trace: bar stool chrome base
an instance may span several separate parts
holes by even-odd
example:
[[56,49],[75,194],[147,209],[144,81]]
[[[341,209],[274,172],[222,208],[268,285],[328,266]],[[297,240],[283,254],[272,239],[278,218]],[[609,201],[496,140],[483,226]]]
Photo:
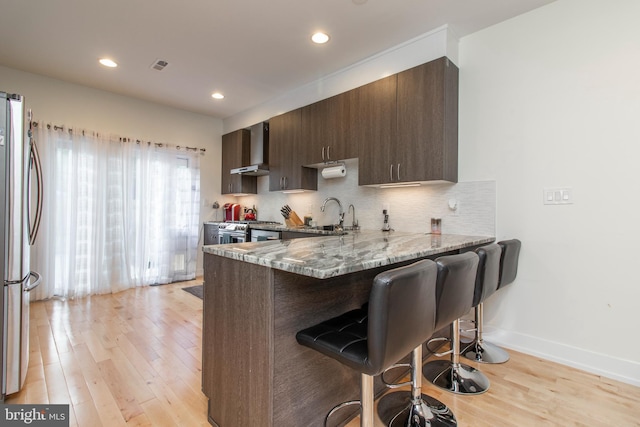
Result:
[[464,349],[462,355],[466,358],[480,363],[495,364],[505,363],[509,360],[510,356],[505,350],[495,345],[485,341],[480,342],[474,341],[469,344],[462,344]]
[[483,373],[468,365],[460,363],[453,363],[448,360],[437,360],[424,364],[422,371],[424,377],[438,387],[457,394],[480,394],[486,392],[489,387],[489,380]]
[[475,308],[475,329],[475,337],[471,343],[465,343],[461,342],[460,345],[464,350],[460,353],[466,358],[480,363],[493,364],[497,364],[504,363],[509,360],[510,356],[504,349],[483,340],[483,311],[484,303],[480,302]]
[[401,385],[411,385],[411,391],[400,391],[387,394],[380,399],[377,409],[378,415],[387,427],[444,427],[457,426],[456,418],[447,406],[438,400],[425,394],[421,394],[422,376],[420,370],[422,359],[422,344],[412,351],[410,367],[411,380],[407,383],[399,384],[388,384],[383,377],[383,382],[389,387],[394,388]]
[[457,422],[454,415],[448,407],[438,400],[425,394],[421,394],[421,398],[416,401],[412,401],[411,392],[407,391],[399,391],[390,393],[382,397],[378,404],[378,415],[385,426],[394,427],[450,427],[457,426]]

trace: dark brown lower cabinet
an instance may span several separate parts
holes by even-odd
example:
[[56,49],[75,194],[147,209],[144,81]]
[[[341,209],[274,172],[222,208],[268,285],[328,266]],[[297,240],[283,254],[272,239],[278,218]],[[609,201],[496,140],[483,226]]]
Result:
[[[368,300],[374,277],[381,272],[415,262],[417,259],[324,279],[319,279],[211,254],[204,253],[203,341],[203,391],[209,400],[208,418],[213,425],[221,427],[255,426],[266,427],[298,426],[321,427],[328,411],[341,402],[358,399],[360,394],[360,374],[332,359],[297,343],[295,335],[300,330],[359,307]],[[350,418],[360,412],[356,406],[339,412],[336,422]],[[374,387],[377,396],[387,389],[377,376]],[[385,377],[392,382],[408,373],[399,369],[395,377]],[[433,254],[431,258],[460,251],[455,251]],[[423,354],[425,359],[430,355],[425,346]],[[440,330],[434,336],[442,336]]]
[[[204,321],[203,330],[203,391],[209,399],[208,419],[217,427],[231,427],[259,425],[265,427],[298,426],[322,427],[325,414],[335,405],[341,402],[359,398],[360,374],[335,361],[297,343],[295,336],[297,331],[357,307],[367,301],[373,278],[389,266],[322,280],[205,253]],[[354,406],[353,411],[345,410],[339,415],[345,419],[355,414],[359,409]],[[385,386],[376,378],[376,392],[382,392]]]

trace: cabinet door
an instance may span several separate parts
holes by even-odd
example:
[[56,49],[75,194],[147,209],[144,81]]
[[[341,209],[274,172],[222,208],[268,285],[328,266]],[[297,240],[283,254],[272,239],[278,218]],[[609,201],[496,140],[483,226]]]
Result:
[[302,167],[302,161],[300,157],[301,125],[301,109],[297,109],[270,119],[270,133],[269,156],[270,163],[269,184],[270,191],[294,190],[302,189],[307,190],[317,190],[317,170],[309,168]]
[[302,128],[300,158],[303,165],[315,165],[355,157],[357,153],[348,142],[349,116],[349,93],[343,93],[309,105],[302,108]]
[[320,101],[301,108],[301,139],[299,142],[299,157],[302,165],[309,165],[323,163],[325,160],[325,145],[327,138],[327,127],[326,123],[327,113],[327,103],[324,101]]
[[349,140],[358,145],[359,169],[359,185],[368,185],[386,183],[390,182],[391,166],[395,160],[391,157],[395,153],[394,138],[396,127],[396,92],[397,76],[393,75],[350,91],[349,113],[350,121]]
[[300,109],[270,118],[269,124],[270,137],[269,148],[269,191],[280,191],[284,189],[284,182],[287,173],[287,169],[291,167],[291,152],[296,135],[299,131]]
[[222,158],[221,181],[221,194],[244,193],[257,193],[257,182],[256,177],[245,176],[241,175],[231,175],[229,171],[232,169],[248,165],[250,161],[250,131],[246,129],[241,129],[222,136]]
[[326,100],[328,113],[327,122],[327,131],[326,156],[329,161],[343,160],[358,157],[357,144],[354,144],[350,137],[349,132],[351,126],[350,107],[351,97],[349,91],[341,94],[334,96]]
[[458,82],[458,68],[446,58],[441,58],[397,74],[397,150],[400,167],[400,181],[421,181],[442,180],[457,182]]

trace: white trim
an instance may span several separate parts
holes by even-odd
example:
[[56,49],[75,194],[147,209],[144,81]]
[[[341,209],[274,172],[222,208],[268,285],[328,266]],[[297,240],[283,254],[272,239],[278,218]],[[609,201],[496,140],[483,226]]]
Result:
[[640,363],[634,361],[617,358],[602,353],[598,353],[520,333],[491,328],[489,333],[485,332],[484,336],[485,340],[506,349],[510,349],[576,368],[587,372],[636,386],[640,386]]

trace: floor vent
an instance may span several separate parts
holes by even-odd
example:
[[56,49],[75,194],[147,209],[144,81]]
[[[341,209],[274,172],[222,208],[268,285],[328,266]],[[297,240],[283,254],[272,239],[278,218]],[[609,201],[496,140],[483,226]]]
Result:
[[168,64],[168,62],[163,60],[159,60],[158,58],[151,66],[151,68],[158,71],[162,71]]

